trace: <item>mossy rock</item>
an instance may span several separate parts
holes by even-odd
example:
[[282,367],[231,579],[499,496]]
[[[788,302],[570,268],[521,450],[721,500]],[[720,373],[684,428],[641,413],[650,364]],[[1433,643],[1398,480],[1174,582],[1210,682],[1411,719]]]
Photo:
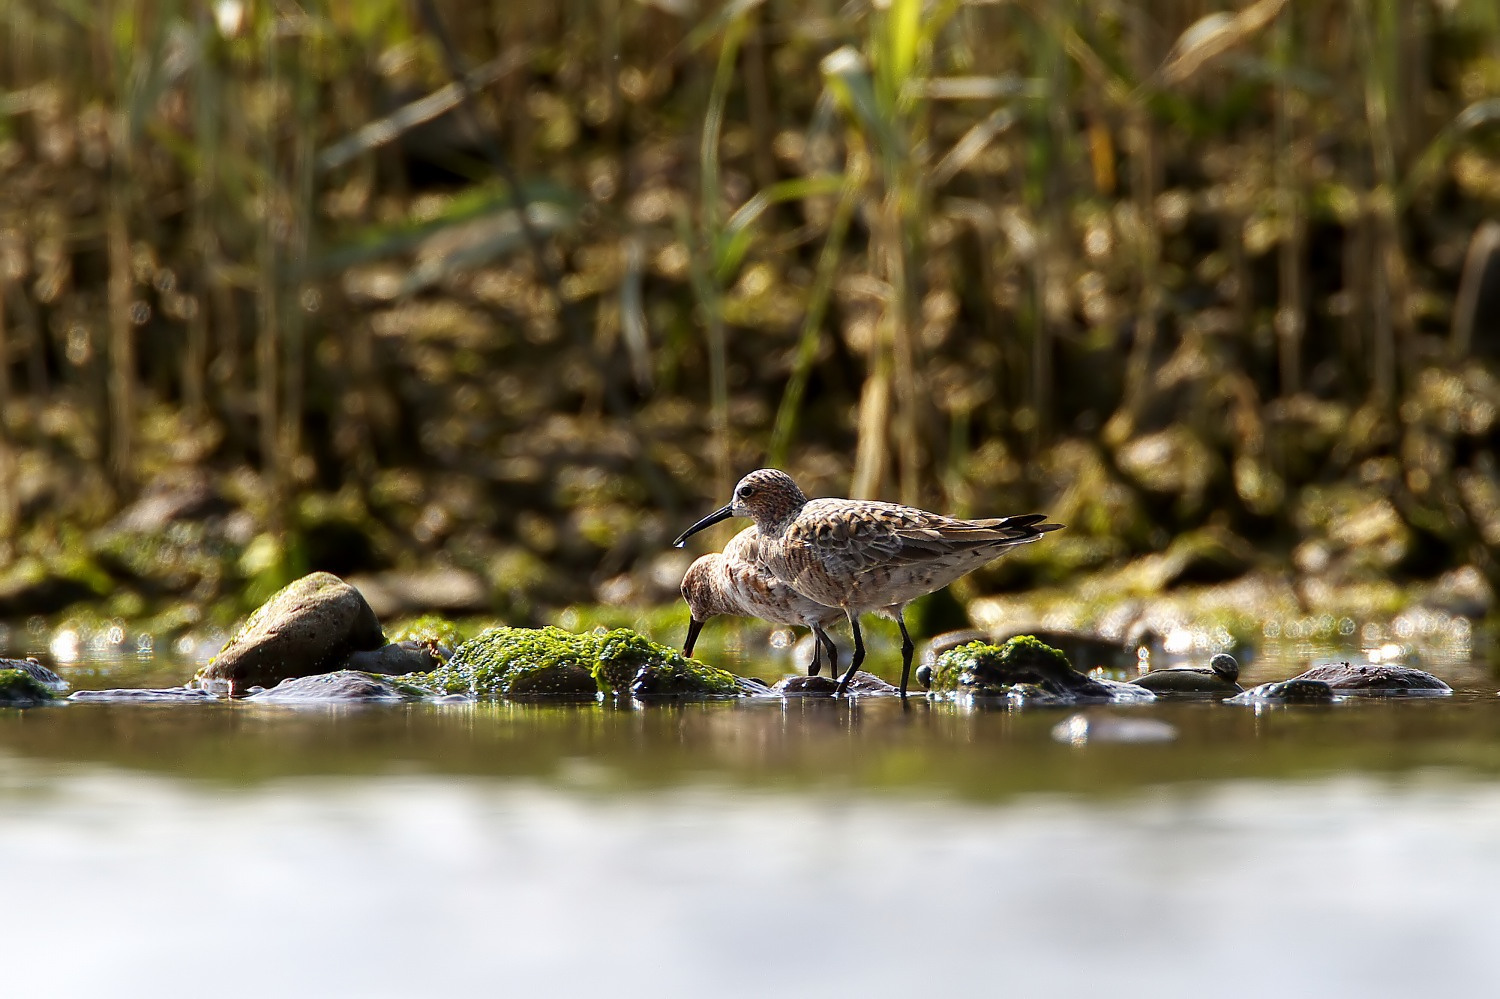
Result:
[[630,687],[630,695],[641,700],[736,697],[743,693],[738,678],[726,671],[674,653],[668,661],[647,664],[639,672]]
[[1111,697],[1111,691],[1107,686],[1074,669],[1065,654],[1028,635],[1013,637],[999,646],[976,641],[951,649],[940,656],[925,677],[930,689],[939,692],[965,692],[979,694],[1007,694],[1017,685],[1032,685],[1049,694],[1061,697]]
[[26,670],[18,668],[0,669],[0,707],[28,707],[53,701],[56,697],[51,690]]
[[686,657],[676,649],[651,641],[632,629],[619,627],[600,636],[595,676],[601,690],[644,700],[682,698],[709,698],[737,696],[744,692],[740,679],[729,672]]
[[538,629],[503,627],[491,629],[459,647],[450,663],[429,674],[430,682],[440,690],[480,697],[521,697],[544,696],[593,697],[602,692],[645,699],[735,696],[742,692],[737,678],[728,672],[685,657],[673,649],[655,643],[629,628],[619,628],[603,634],[577,634],[551,626]]
[[36,682],[53,694],[62,693],[68,689],[69,683],[34,658],[22,659],[10,659],[0,658],[0,671],[18,670],[27,674]]
[[578,635],[549,625],[539,629],[500,627],[490,629],[458,648],[449,663],[429,674],[435,685],[444,691],[482,697],[556,695],[593,696],[599,692],[593,673],[597,657],[598,637],[591,635]]

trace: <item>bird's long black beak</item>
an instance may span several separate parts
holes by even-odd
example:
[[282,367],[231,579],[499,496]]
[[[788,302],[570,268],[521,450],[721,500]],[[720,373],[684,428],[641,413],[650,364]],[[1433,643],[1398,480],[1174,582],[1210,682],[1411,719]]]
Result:
[[680,535],[673,543],[673,547],[681,548],[689,537],[715,524],[734,516],[731,505],[727,505],[705,517],[693,525]]
[[691,659],[694,646],[704,624],[704,622],[690,617],[690,623],[688,632],[683,651],[683,655]]

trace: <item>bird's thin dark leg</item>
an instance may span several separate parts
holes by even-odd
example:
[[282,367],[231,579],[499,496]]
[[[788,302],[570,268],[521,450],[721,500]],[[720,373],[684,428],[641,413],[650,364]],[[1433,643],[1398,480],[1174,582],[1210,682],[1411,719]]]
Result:
[[838,677],[838,653],[836,645],[828,634],[821,626],[814,627],[814,633],[819,642],[825,645],[829,656],[830,666],[829,677]]
[[904,622],[904,611],[898,610],[896,617],[902,639],[903,668],[900,686],[900,695],[903,701],[906,699],[909,679],[913,662],[914,645]]
[[835,691],[835,697],[844,695],[853,676],[858,670],[864,659],[865,651],[857,615],[851,610],[845,610],[850,625],[854,640],[854,648],[850,666],[841,679]]
[[822,644],[818,639],[816,627],[813,631],[814,643],[814,655],[809,667],[808,672],[808,676],[815,676],[819,675],[821,667]]
[[694,645],[705,622],[694,619],[691,619],[689,628],[683,651],[685,656],[691,658]]

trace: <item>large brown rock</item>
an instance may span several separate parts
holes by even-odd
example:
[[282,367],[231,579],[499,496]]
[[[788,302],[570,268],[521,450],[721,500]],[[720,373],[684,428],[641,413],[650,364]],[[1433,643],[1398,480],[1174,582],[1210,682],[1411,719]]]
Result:
[[254,686],[271,687],[286,679],[321,674],[336,668],[352,653],[380,648],[386,642],[377,618],[358,590],[331,574],[319,571],[292,582],[264,603],[196,678],[200,686],[223,689],[233,696]]

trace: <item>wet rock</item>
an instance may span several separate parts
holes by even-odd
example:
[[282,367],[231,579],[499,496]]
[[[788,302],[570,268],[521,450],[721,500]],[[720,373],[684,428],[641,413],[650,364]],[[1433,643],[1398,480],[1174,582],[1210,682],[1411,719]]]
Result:
[[930,670],[919,671],[918,678],[936,692],[961,692],[984,695],[1009,695],[1017,685],[1031,685],[1050,697],[1066,699],[1090,698],[1109,699],[1117,688],[1129,686],[1095,679],[1075,670],[1063,653],[1030,636],[1019,636],[997,646],[974,642],[952,649],[940,656]]
[[439,567],[416,572],[391,572],[353,577],[349,580],[361,593],[380,618],[416,613],[473,614],[491,610],[491,595],[484,581],[473,573],[454,567]]
[[110,703],[186,703],[209,702],[218,700],[209,690],[193,687],[173,687],[169,688],[127,688],[77,691],[70,696],[69,700]]
[[1294,678],[1294,681],[1310,681],[1326,683],[1332,689],[1339,692],[1384,693],[1400,694],[1410,692],[1451,693],[1452,688],[1433,674],[1414,668],[1391,663],[1365,663],[1333,662],[1315,666]]
[[211,689],[226,688],[230,694],[255,686],[273,686],[284,679],[321,674],[345,660],[351,653],[377,649],[386,644],[378,620],[358,590],[331,574],[318,572],[295,581],[271,597],[195,678],[196,684]]
[[352,669],[345,669],[323,674],[286,679],[272,688],[252,694],[246,700],[261,702],[288,703],[329,702],[394,702],[416,700],[429,696],[431,691],[413,684]]
[[29,670],[20,667],[0,668],[0,707],[28,707],[53,702],[56,698],[52,690],[45,684],[37,679]]
[[[820,675],[816,676],[794,675],[785,678],[773,686],[770,690],[785,696],[834,696],[838,685],[838,678]],[[854,694],[899,694],[898,687],[873,674],[860,670],[852,677],[846,693]]]
[[1322,680],[1294,678],[1286,681],[1262,684],[1226,700],[1230,704],[1297,703],[1332,703],[1338,699],[1334,689]]
[[1054,740],[1075,745],[1083,745],[1090,742],[1153,743],[1173,741],[1179,734],[1175,726],[1157,719],[1116,717],[1105,715],[1076,714],[1053,727],[1051,734]]
[[69,684],[50,669],[34,658],[29,657],[25,659],[8,659],[0,658],[0,670],[19,670],[25,672],[34,680],[54,693],[59,693],[68,689]]
[[409,639],[404,641],[390,643],[378,649],[354,652],[345,658],[341,668],[363,672],[396,676],[415,673],[428,673],[452,659],[452,652],[440,645]]
[[1232,695],[1244,691],[1237,681],[1239,673],[1238,664],[1232,656],[1221,653],[1214,656],[1207,667],[1189,666],[1179,666],[1152,671],[1131,681],[1135,685],[1143,687],[1161,696],[1206,694],[1211,695]]

